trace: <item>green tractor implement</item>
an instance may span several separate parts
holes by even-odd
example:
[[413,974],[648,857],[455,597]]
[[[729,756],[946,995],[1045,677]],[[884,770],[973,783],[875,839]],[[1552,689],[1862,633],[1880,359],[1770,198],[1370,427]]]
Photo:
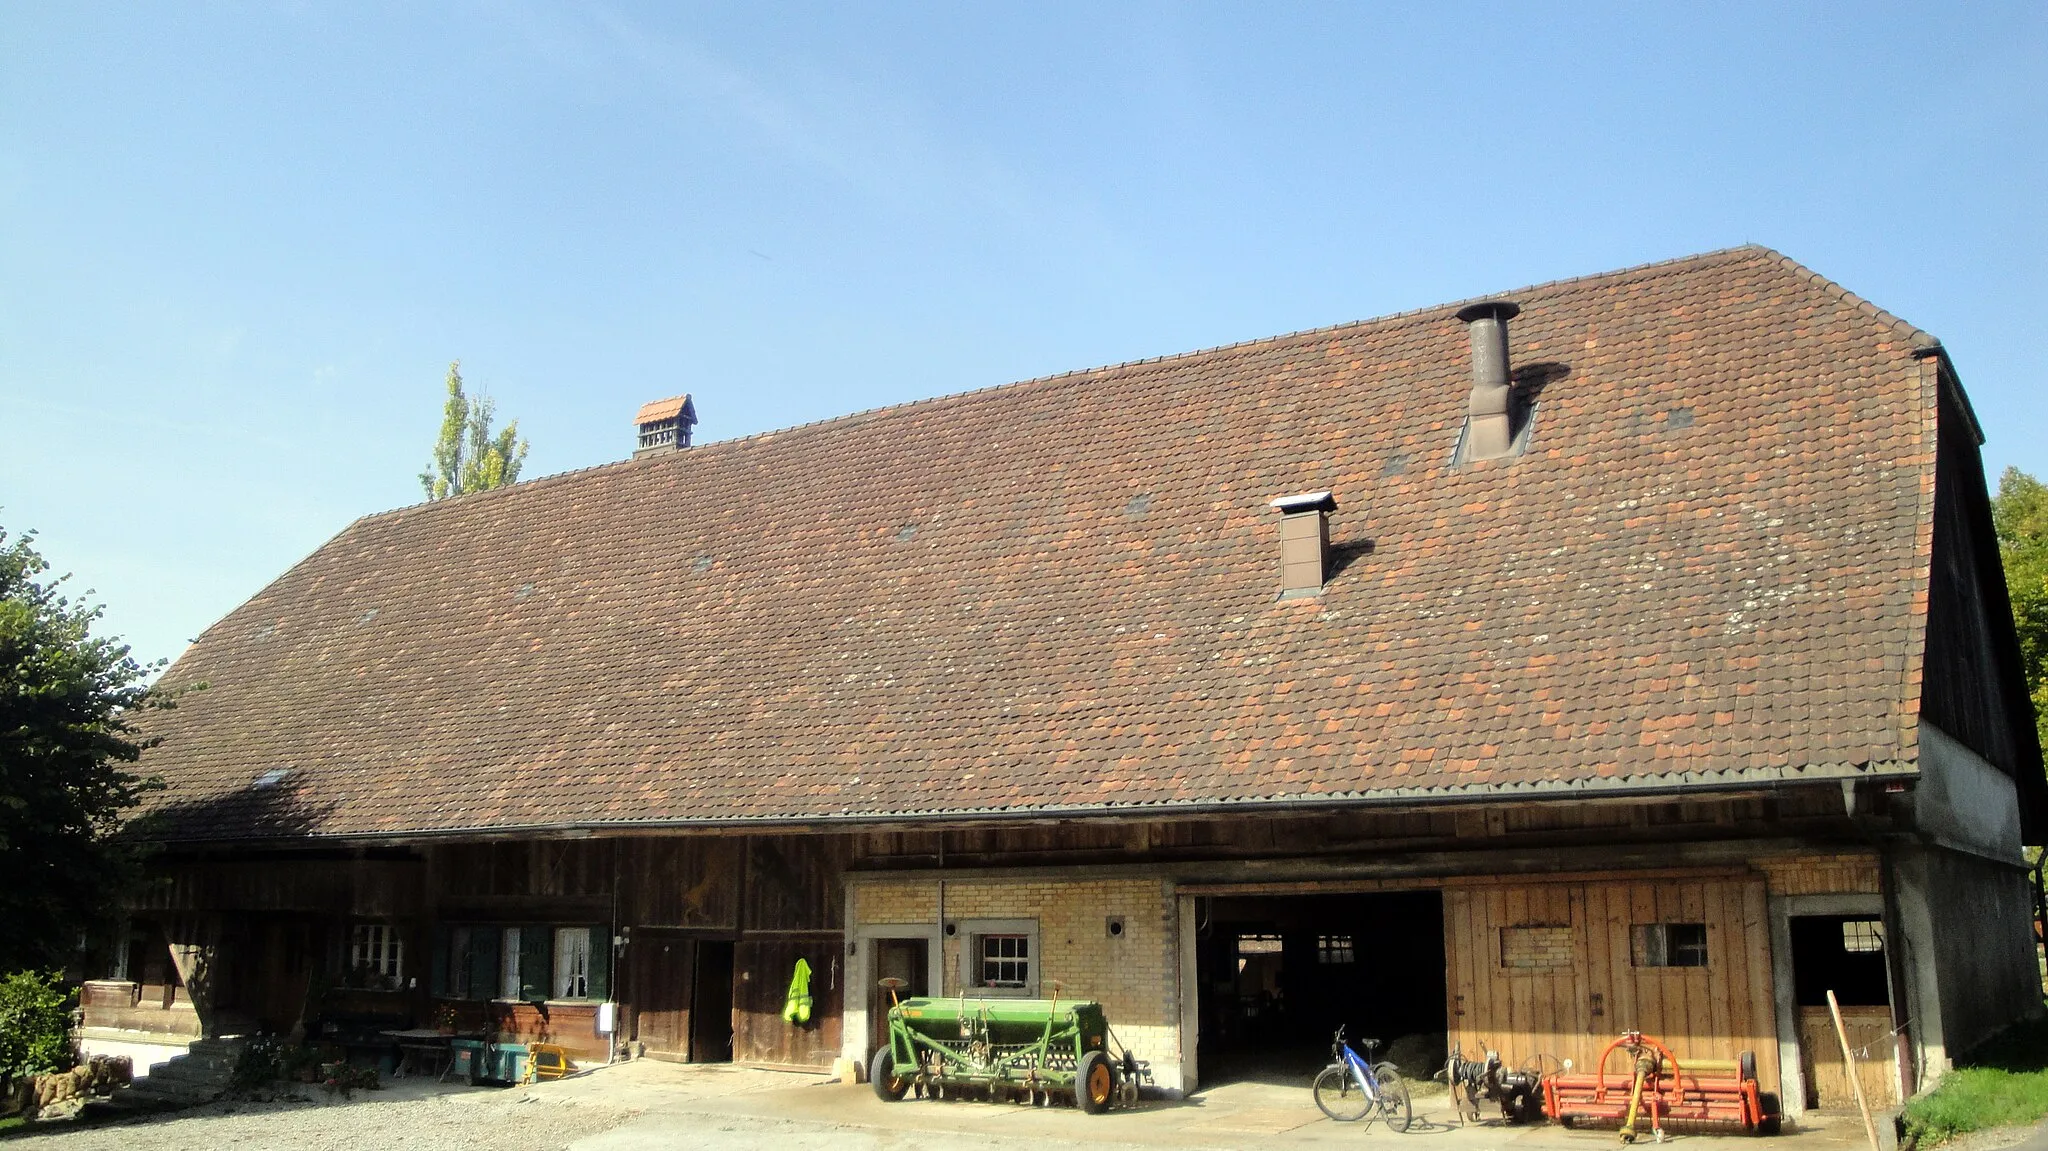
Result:
[[883,1101],[901,1100],[906,1094],[937,1098],[969,1094],[1048,1105],[1057,1097],[1070,1096],[1084,1113],[1099,1114],[1117,1102],[1135,1104],[1139,1082],[1149,1070],[1126,1049],[1112,1057],[1110,1027],[1100,1003],[1040,999],[894,998],[903,981],[882,980],[894,1001],[888,1013],[889,1041],[875,1051],[869,1066],[870,1083]]

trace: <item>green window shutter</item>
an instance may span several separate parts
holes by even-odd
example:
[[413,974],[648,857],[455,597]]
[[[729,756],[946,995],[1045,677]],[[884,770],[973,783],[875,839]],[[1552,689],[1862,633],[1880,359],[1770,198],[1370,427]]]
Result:
[[610,972],[612,956],[610,926],[601,924],[589,927],[591,943],[589,977],[589,998],[602,1001],[610,998]]
[[524,925],[521,930],[519,964],[521,988],[520,999],[528,1001],[551,998],[553,977],[552,964],[553,927],[544,925]]
[[445,924],[438,924],[434,930],[432,961],[430,969],[430,989],[433,996],[444,997],[448,994],[451,928]]
[[490,999],[496,996],[500,979],[500,928],[479,926],[471,928],[468,962],[470,997],[476,999]]

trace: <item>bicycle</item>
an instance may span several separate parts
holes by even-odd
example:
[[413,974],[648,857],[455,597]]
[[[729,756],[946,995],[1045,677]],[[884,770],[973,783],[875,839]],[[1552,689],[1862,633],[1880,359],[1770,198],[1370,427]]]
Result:
[[[1408,1091],[1395,1066],[1388,1062],[1372,1064],[1358,1054],[1345,1042],[1343,1026],[1336,1031],[1332,1049],[1333,1063],[1319,1074],[1311,1087],[1316,1106],[1332,1120],[1350,1122],[1366,1118],[1377,1111],[1391,1131],[1406,1133],[1412,1125],[1413,1115]],[[1362,1040],[1368,1055],[1380,1045],[1377,1039]]]

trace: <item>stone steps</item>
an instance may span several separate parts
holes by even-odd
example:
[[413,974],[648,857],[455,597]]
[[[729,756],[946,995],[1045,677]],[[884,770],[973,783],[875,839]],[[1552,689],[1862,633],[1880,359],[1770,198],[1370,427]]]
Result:
[[111,1115],[173,1110],[211,1102],[228,1089],[243,1041],[233,1038],[210,1038],[191,1043],[186,1054],[174,1057],[104,1100],[97,1100],[87,1105],[88,1114]]

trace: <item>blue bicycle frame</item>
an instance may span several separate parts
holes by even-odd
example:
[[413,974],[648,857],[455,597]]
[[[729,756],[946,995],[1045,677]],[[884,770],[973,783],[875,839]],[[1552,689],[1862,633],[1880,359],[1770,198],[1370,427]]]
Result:
[[1354,1082],[1360,1087],[1369,1102],[1378,1103],[1378,1083],[1368,1063],[1349,1044],[1340,1039],[1338,1048]]

